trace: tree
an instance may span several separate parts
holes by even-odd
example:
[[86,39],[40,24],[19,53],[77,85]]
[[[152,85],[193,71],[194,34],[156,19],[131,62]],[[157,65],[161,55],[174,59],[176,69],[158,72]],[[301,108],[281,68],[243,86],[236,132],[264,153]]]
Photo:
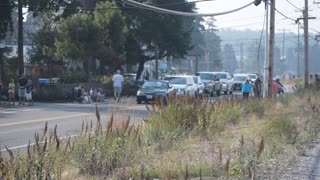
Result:
[[89,12],[78,13],[60,21],[59,21],[57,38],[55,40],[55,45],[57,49],[56,53],[56,57],[76,60],[83,63],[83,67],[88,67],[85,69],[88,79],[91,72],[95,70],[95,61],[97,58],[101,60],[103,65],[111,65],[111,68],[119,67],[122,63],[123,55],[123,49],[127,30],[125,20],[118,9],[116,9],[114,5],[109,2],[102,2],[97,4],[95,11],[93,13]]
[[[49,77],[58,76],[61,72],[63,65],[63,61],[55,58],[56,48],[54,44],[56,35],[57,35],[57,31],[55,22],[53,12],[42,13],[42,14],[38,16],[37,31],[32,36],[32,41],[33,45],[28,54],[29,54],[31,63],[33,66],[32,68],[33,72],[42,77]],[[41,72],[42,67],[48,70]]]
[[234,73],[234,71],[238,68],[238,64],[235,54],[235,52],[232,45],[230,44],[225,44],[223,50],[223,62],[224,70],[230,72],[230,73]]
[[221,48],[220,43],[221,45],[221,40],[219,36],[216,33],[217,29],[216,31],[214,23],[215,19],[213,18],[211,18],[208,22],[208,27],[205,33],[204,32],[204,36],[206,40],[207,47],[207,51],[209,54],[209,63],[206,65],[210,67],[208,68],[211,70],[217,71],[221,70],[222,66],[221,52]]
[[[1,0],[0,5],[0,43],[6,36],[6,34],[9,28],[10,26],[12,30],[12,25],[11,12],[14,6],[14,4],[12,0]],[[5,63],[6,65],[4,54],[9,51],[10,51],[8,48],[0,47],[0,60],[1,80],[5,81],[6,80],[5,73]]]
[[[191,40],[192,24],[195,17],[185,17],[166,14],[162,14],[155,12],[139,9],[124,9],[123,11],[127,19],[127,25],[128,23],[130,41],[126,41],[126,50],[128,53],[129,48],[137,48],[138,45],[142,54],[139,55],[135,54],[136,59],[139,64],[137,74],[137,78],[139,78],[143,70],[144,62],[158,58],[168,57],[183,57],[191,47]],[[165,7],[168,9],[190,12],[194,10],[195,5],[184,0],[156,0],[148,1],[142,0],[152,5],[158,6],[166,4],[173,4]]]
[[103,65],[111,64],[113,68],[119,68],[122,63],[123,65],[124,59],[124,46],[126,38],[127,33],[127,29],[126,22],[124,17],[118,9],[115,9],[115,7],[112,3],[108,2],[101,2],[96,5],[96,9],[94,12],[94,22],[99,32],[105,52],[109,53],[101,53],[100,59],[103,60]]
[[100,41],[99,32],[93,21],[93,16],[87,13],[83,13],[81,14],[76,14],[69,17],[60,21],[58,27],[58,32],[55,40],[56,54],[55,52],[56,57],[61,59],[65,58],[77,61],[82,63],[84,67],[88,67],[84,69],[87,75],[88,80],[90,77],[90,72],[91,68],[89,62],[95,60],[96,55],[99,54],[102,46],[102,42]]

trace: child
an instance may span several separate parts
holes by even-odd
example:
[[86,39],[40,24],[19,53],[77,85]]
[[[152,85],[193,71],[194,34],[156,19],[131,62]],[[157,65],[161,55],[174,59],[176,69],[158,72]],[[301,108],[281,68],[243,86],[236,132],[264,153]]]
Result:
[[26,101],[29,102],[29,106],[33,104],[32,96],[32,92],[33,88],[32,81],[33,80],[29,79],[26,86],[26,91],[25,98],[26,96]]
[[11,104],[12,101],[14,106],[15,104],[15,86],[14,79],[11,79],[9,84],[8,87],[9,100],[9,104]]

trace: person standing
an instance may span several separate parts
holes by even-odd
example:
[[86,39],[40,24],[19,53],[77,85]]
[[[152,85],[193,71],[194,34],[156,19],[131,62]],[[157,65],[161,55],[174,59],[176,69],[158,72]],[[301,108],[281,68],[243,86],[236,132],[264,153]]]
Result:
[[15,102],[15,86],[14,79],[11,79],[9,84],[8,87],[9,104],[11,104],[11,102],[14,106]]
[[112,79],[113,83],[114,92],[114,96],[115,100],[119,101],[120,100],[120,96],[122,91],[122,84],[124,80],[122,75],[120,74],[120,70],[117,70],[117,74],[114,75]]
[[258,76],[254,83],[254,91],[255,97],[260,98],[261,97],[262,87],[262,82],[259,76]]
[[277,83],[276,79],[273,79],[272,89],[273,91],[273,97],[276,98],[278,93],[279,88],[279,84]]
[[19,105],[21,105],[23,103],[24,106],[25,97],[26,87],[28,81],[26,79],[24,74],[22,74],[18,81],[19,89],[18,93],[19,99]]
[[29,106],[33,104],[32,94],[33,86],[32,81],[30,78],[27,83],[26,88],[25,96],[26,100],[29,104]]
[[249,98],[249,94],[251,93],[252,85],[249,81],[249,79],[246,79],[244,83],[243,82],[242,86],[243,100],[248,100]]

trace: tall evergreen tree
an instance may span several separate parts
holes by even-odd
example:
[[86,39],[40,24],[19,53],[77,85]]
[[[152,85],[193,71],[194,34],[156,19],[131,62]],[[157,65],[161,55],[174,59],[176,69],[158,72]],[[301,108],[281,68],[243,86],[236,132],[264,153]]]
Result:
[[230,44],[225,44],[223,50],[223,66],[225,71],[232,73],[234,73],[234,72],[239,66],[238,67],[238,62],[236,58],[234,49],[232,45]]

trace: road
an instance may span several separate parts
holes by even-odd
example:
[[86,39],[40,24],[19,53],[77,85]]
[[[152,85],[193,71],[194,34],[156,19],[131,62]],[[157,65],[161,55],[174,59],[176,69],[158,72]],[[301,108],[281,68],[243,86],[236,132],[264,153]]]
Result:
[[[57,131],[59,137],[76,136],[81,130],[83,121],[89,124],[91,120],[94,124],[96,122],[95,109],[95,104],[60,103],[34,103],[34,106],[13,106],[6,108],[0,110],[0,150],[4,151],[5,146],[18,151],[26,147],[29,141],[29,139],[32,144],[35,132],[42,134],[46,122],[48,122],[48,128],[52,130],[56,125],[58,126]],[[136,105],[135,100],[128,98],[118,103],[110,101],[97,104],[101,116],[102,124],[106,124],[107,120],[109,120],[112,113],[114,116],[115,123],[126,120],[130,115],[131,123],[136,123],[142,121],[148,114],[145,105]]]
[[[55,125],[58,125],[57,132],[59,137],[64,138],[77,136],[81,131],[83,121],[84,122],[90,124],[92,120],[94,125],[96,121],[95,109],[96,105],[95,103],[89,104],[67,103],[36,103],[32,106],[11,106],[0,110],[0,151],[5,151],[5,146],[13,150],[18,151],[25,149],[30,141],[31,144],[34,143],[34,137],[35,133],[42,134],[46,122],[48,122],[49,131],[54,129]],[[120,123],[125,120],[130,116],[130,123],[138,123],[148,116],[148,113],[145,105],[137,105],[135,98],[125,98],[118,102],[114,102],[111,100],[101,103],[96,103],[101,116],[102,124],[106,126],[108,119],[109,121],[112,113],[114,117],[115,123]],[[218,97],[210,97],[211,101],[215,101]],[[227,98],[232,97],[223,95],[219,98]]]

